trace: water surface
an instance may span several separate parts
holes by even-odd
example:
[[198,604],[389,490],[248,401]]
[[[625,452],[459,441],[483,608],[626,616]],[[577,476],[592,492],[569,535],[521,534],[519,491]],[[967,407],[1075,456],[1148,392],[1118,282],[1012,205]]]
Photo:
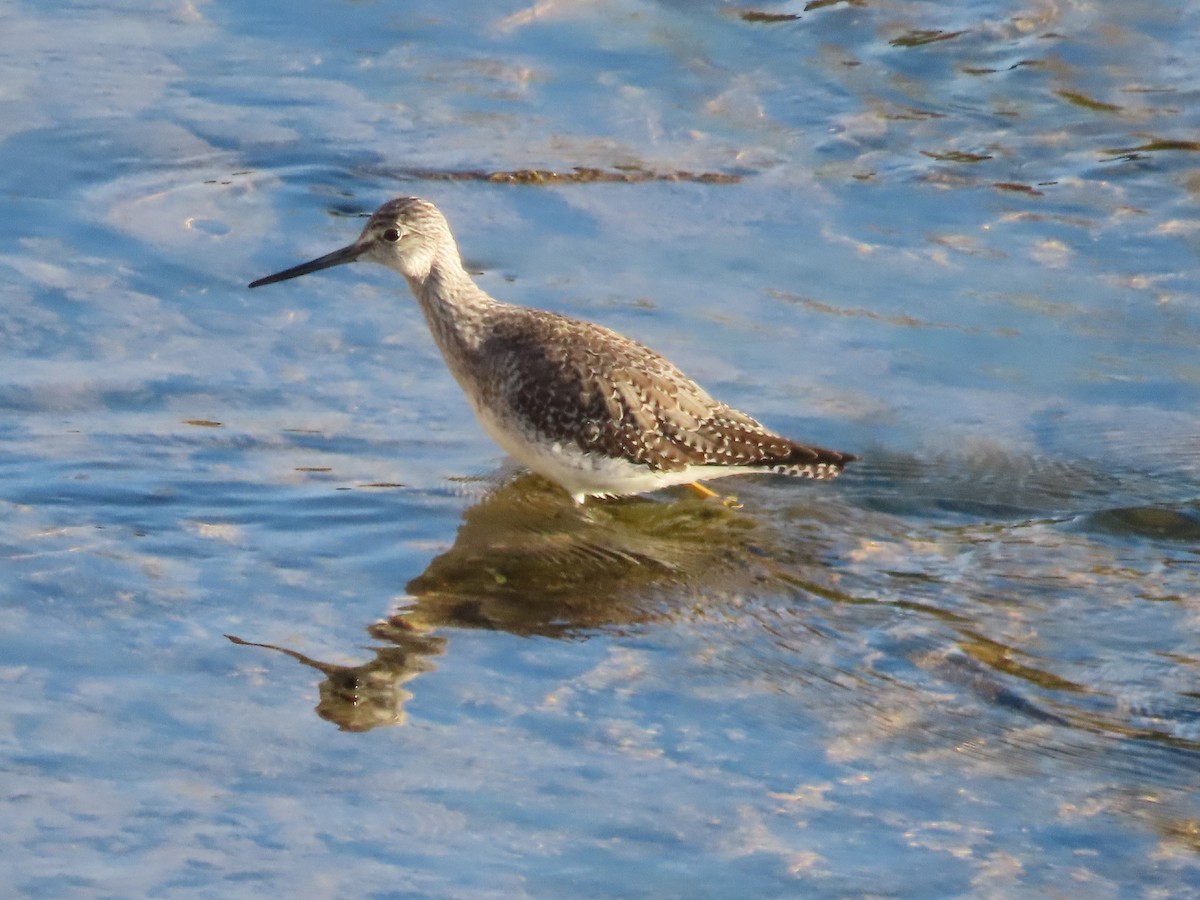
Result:
[[[7,214],[0,223],[0,438],[0,584],[0,769],[8,882],[21,896],[666,896],[1184,894],[1200,882],[1197,424],[1198,13],[1185,3],[674,3],[538,4],[320,3],[7,4],[0,8],[0,158]],[[246,282],[347,243],[378,203],[399,193],[427,196],[445,209],[478,282],[497,296],[600,321],[660,349],[716,394],[789,434],[860,453],[865,459],[833,485],[758,479],[724,482],[739,511],[675,492],[577,510],[561,492],[512,468],[474,424],[398,277],[354,266],[249,293]]]

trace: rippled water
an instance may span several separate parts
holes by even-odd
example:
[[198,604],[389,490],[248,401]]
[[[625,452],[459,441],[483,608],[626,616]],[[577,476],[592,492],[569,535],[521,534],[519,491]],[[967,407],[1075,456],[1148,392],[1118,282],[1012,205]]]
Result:
[[[6,884],[23,896],[385,896],[1184,895],[1200,882],[1200,572],[1200,466],[1197,455],[1200,17],[1189,3],[602,3],[503,4],[87,3],[0,4],[1,119],[0,320],[0,585],[0,780]],[[396,194],[426,195],[445,209],[479,283],[497,296],[600,321],[659,348],[716,394],[783,431],[865,457],[833,485],[753,478],[719,483],[743,504],[735,510],[676,491],[578,510],[556,489],[511,467],[475,426],[398,277],[360,265],[249,293],[247,281],[347,243],[375,205]]]

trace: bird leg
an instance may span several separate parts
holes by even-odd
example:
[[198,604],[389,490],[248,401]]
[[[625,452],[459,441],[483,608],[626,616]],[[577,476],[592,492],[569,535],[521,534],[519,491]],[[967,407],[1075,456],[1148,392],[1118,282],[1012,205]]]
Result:
[[732,509],[740,509],[742,506],[734,495],[730,495],[725,497],[720,497],[716,492],[699,482],[691,482],[684,485],[705,499],[714,498],[718,498],[723,506]]

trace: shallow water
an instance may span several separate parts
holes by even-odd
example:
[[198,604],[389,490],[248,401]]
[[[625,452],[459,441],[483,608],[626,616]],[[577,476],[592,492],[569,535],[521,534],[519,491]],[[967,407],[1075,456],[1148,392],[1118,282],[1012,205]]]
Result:
[[[769,6],[546,0],[535,5],[227,4],[0,4],[0,171],[8,212],[0,221],[1,506],[0,761],[6,882],[22,896],[385,896],[1184,895],[1200,883],[1200,625],[1197,214],[1198,12],[1184,3],[789,3]],[[716,394],[785,432],[865,457],[832,485],[752,478],[718,483],[742,502],[737,511],[676,491],[577,510],[562,493],[512,468],[475,426],[398,277],[370,266],[345,268],[249,293],[246,282],[347,243],[377,203],[398,193],[426,195],[445,209],[479,283],[497,296],[604,322],[661,350]]]

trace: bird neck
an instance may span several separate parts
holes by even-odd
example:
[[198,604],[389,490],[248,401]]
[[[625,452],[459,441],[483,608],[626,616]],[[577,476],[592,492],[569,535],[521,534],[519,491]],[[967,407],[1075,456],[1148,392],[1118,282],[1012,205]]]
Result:
[[477,348],[487,336],[486,322],[489,314],[499,303],[478,287],[464,268],[456,248],[451,246],[441,248],[436,254],[425,278],[408,278],[409,285],[420,306],[439,348],[448,361],[464,358]]

